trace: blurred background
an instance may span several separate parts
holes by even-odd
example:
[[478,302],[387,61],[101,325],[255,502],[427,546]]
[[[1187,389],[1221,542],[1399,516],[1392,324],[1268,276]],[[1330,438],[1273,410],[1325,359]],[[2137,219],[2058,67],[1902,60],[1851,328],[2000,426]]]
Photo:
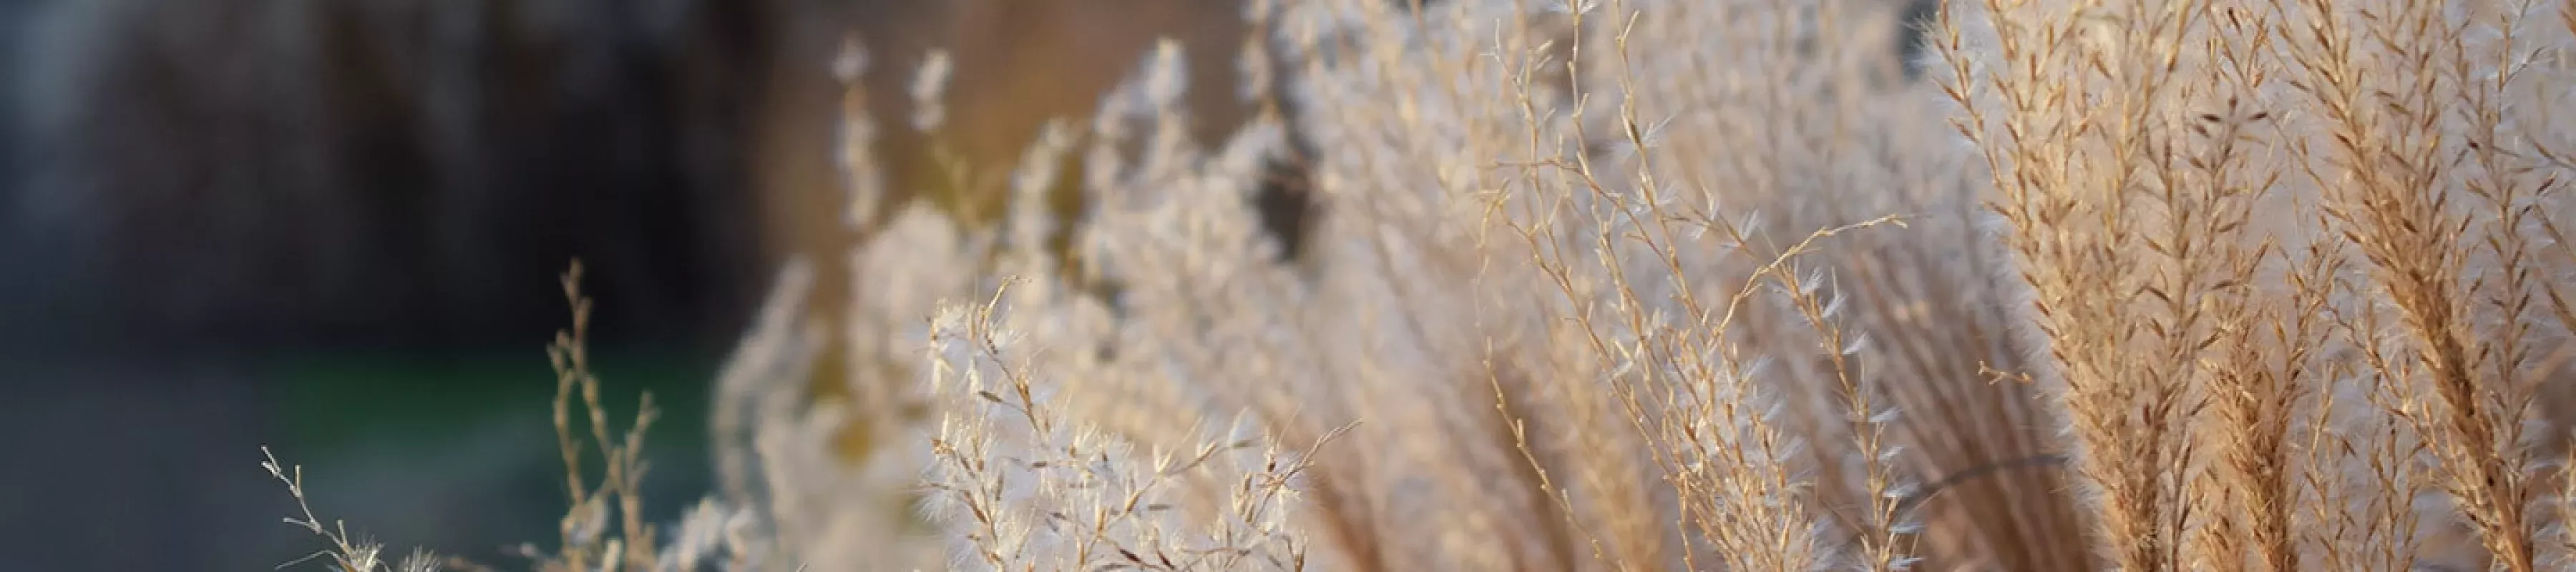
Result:
[[[568,316],[555,276],[578,256],[598,306],[593,349],[615,411],[630,412],[637,393],[652,390],[665,409],[647,455],[662,517],[706,490],[705,387],[780,259],[835,253],[849,242],[835,153],[844,92],[831,67],[852,32],[865,40],[870,114],[905,118],[902,86],[929,46],[953,50],[958,72],[948,91],[953,142],[980,165],[1007,164],[1046,118],[1085,112],[1162,35],[1190,45],[1196,109],[1213,129],[1249,113],[1229,74],[1245,28],[1234,1],[1204,0],[0,0],[0,255],[0,568],[15,570],[263,570],[313,552],[318,541],[283,523],[293,500],[258,467],[262,445],[306,469],[314,509],[401,550],[416,545],[512,568],[505,545],[551,542],[564,499],[548,409],[554,385],[543,347]],[[900,191],[926,175],[919,137],[889,120],[875,143]]]

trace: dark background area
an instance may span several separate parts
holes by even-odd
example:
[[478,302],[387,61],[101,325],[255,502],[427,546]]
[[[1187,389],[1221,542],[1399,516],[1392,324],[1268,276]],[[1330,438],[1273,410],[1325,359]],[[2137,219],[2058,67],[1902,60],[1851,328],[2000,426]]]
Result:
[[0,563],[8,570],[264,570],[320,549],[319,541],[280,521],[296,509],[284,488],[259,469],[262,445],[306,469],[315,510],[405,551],[416,544],[515,569],[504,545],[551,540],[564,499],[548,409],[554,383],[543,348],[569,314],[554,278],[575,257],[585,260],[598,306],[596,358],[617,411],[630,412],[640,391],[655,391],[667,414],[651,438],[652,486],[664,517],[706,490],[703,389],[774,254],[761,246],[748,142],[767,75],[797,39],[769,24],[791,9],[819,15],[841,2],[663,0],[0,0],[0,254]]

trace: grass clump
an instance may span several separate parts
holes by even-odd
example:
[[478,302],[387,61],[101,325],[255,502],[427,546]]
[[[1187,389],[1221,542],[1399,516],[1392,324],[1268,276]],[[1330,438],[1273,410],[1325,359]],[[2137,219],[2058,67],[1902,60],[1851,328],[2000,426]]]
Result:
[[[1872,0],[1574,1],[1250,1],[1245,90],[1277,104],[1217,145],[1196,142],[1181,51],[1166,42],[1090,117],[1052,122],[1010,175],[1000,221],[970,225],[918,203],[867,218],[849,257],[791,264],[717,384],[714,426],[722,488],[675,526],[644,522],[634,507],[641,428],[612,434],[579,351],[584,301],[554,353],[573,516],[545,569],[764,569],[1881,570],[2538,570],[2569,558],[2564,377],[2576,320],[2561,289],[2576,253],[2562,237],[2565,120],[2576,7],[2509,1],[2170,0],[1946,3],[1930,11]],[[1294,248],[1260,231],[1259,195],[1290,164],[1326,213]],[[587,485],[568,409],[579,391],[606,475]],[[866,153],[848,154],[854,200],[873,205],[883,181]],[[826,316],[806,308],[820,272],[848,272],[843,291]],[[960,114],[922,88],[918,130]],[[853,113],[846,133],[873,133],[871,118]],[[1920,38],[1927,61],[1897,60]],[[841,387],[816,400],[816,373]]]

